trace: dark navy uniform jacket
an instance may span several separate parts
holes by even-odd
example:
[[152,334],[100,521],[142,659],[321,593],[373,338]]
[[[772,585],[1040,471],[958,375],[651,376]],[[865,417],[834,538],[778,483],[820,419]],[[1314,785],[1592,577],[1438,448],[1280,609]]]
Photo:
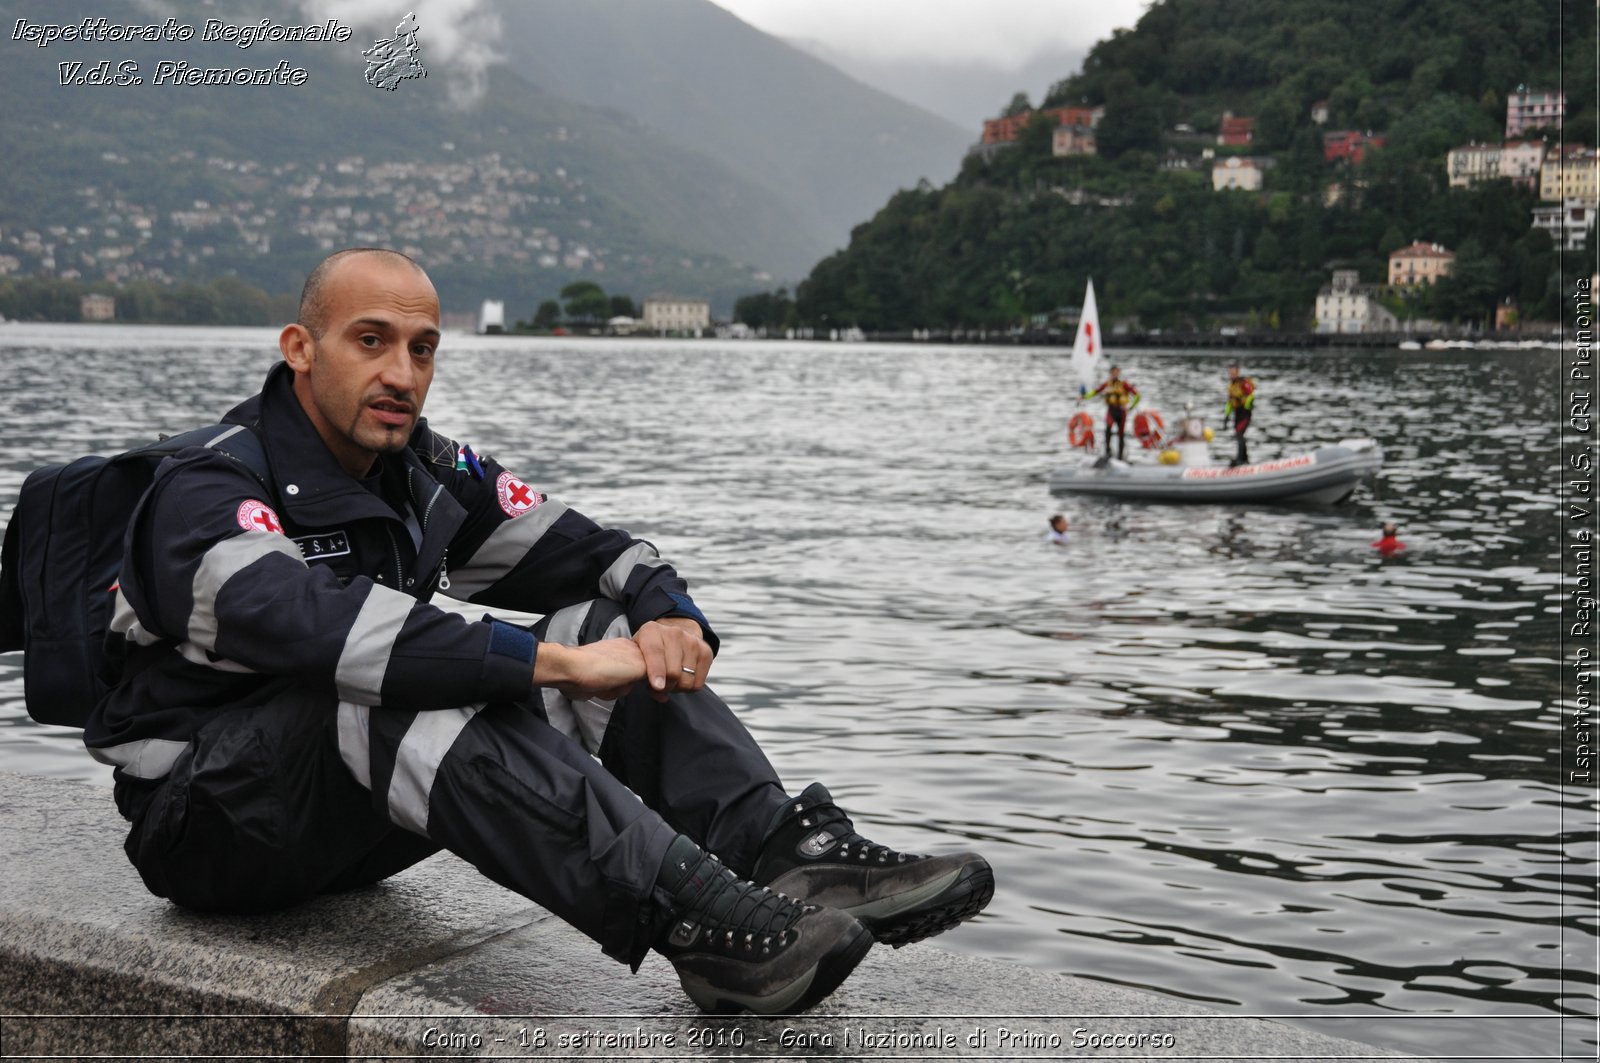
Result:
[[92,756],[116,767],[118,780],[163,778],[198,728],[230,705],[244,703],[284,677],[340,700],[381,708],[424,710],[531,697],[537,638],[524,628],[488,618],[476,622],[426,603],[435,590],[474,603],[540,614],[603,596],[621,604],[632,627],[666,616],[692,616],[717,644],[682,580],[649,543],[606,529],[522,481],[489,458],[478,459],[420,421],[406,451],[382,456],[380,471],[365,482],[346,474],[320,439],[292,391],[292,373],[281,363],[270,372],[261,393],[229,412],[225,422],[260,434],[272,474],[265,486],[238,460],[212,449],[187,450],[162,463],[129,528],[113,633],[128,640],[125,678],[94,711],[84,734]]

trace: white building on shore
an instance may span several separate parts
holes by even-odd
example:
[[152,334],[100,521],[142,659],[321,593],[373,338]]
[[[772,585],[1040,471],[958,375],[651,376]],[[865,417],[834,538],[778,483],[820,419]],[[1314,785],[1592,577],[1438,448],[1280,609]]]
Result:
[[1314,331],[1320,334],[1356,334],[1378,332],[1392,332],[1398,330],[1398,319],[1375,297],[1379,286],[1360,284],[1357,270],[1335,270],[1330,283],[1320,290],[1315,302]]
[[504,317],[504,305],[502,300],[484,300],[481,306],[476,331],[480,334],[500,334],[505,332]]
[[115,317],[115,300],[113,296],[97,293],[83,295],[80,300],[80,315],[83,321],[112,321]]
[[652,296],[645,298],[642,309],[642,318],[645,329],[658,333],[687,333],[699,337],[710,327],[710,308],[708,300],[670,296]]

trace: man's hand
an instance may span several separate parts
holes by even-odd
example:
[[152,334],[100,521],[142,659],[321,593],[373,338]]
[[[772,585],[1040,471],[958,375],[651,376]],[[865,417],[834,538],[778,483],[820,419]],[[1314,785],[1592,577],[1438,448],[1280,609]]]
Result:
[[665,702],[672,691],[697,691],[703,687],[713,659],[710,645],[705,642],[699,622],[686,617],[668,617],[648,622],[640,627],[633,640],[643,657],[646,677],[653,699]]
[[646,676],[645,657],[632,639],[615,638],[576,647],[547,642],[540,643],[536,656],[533,677],[533,685],[553,687],[572,700],[614,700],[625,694],[631,685]]

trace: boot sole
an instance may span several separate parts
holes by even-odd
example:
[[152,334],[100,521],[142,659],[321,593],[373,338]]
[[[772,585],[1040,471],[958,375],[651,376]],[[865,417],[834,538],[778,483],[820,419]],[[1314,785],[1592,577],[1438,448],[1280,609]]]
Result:
[[900,893],[852,906],[840,907],[867,925],[886,925],[894,923],[904,913],[920,909],[931,903],[937,903],[970,867],[956,867],[941,877]]
[[943,933],[974,917],[986,907],[995,893],[993,871],[985,862],[965,869],[954,882],[932,899],[903,911],[880,917],[852,912],[872,933],[878,942],[897,948]]
[[704,1012],[723,1014],[794,1015],[809,1009],[827,997],[839,987],[866,955],[875,941],[873,934],[862,924],[848,942],[831,950],[809,969],[775,993],[760,997],[731,996],[698,983],[692,987],[689,980],[682,980],[683,989]]

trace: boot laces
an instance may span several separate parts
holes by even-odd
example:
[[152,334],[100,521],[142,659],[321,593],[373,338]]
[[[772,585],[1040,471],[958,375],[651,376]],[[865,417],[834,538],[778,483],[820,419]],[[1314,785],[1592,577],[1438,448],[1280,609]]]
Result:
[[856,832],[848,815],[834,804],[815,806],[800,817],[801,828],[825,827],[838,841],[838,847],[833,854],[838,860],[884,865],[893,863],[897,864],[920,859],[920,855],[900,852],[888,846],[872,842]]
[[792,926],[805,914],[816,910],[815,906],[802,904],[782,893],[741,880],[729,869],[722,867],[717,857],[708,855],[707,859],[718,865],[712,879],[684,918],[700,925],[708,943],[729,951],[758,952],[763,955],[785,947],[797,938]]

